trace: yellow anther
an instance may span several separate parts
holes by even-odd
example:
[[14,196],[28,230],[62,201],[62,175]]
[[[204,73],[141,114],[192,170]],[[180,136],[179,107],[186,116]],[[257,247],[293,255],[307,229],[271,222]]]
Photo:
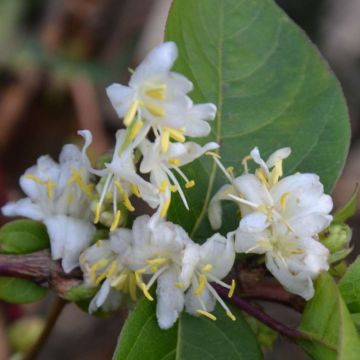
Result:
[[128,196],[126,192],[125,192],[121,195],[123,195],[123,201],[124,205],[128,211],[132,212],[136,210],[135,209],[131,203]]
[[175,158],[171,159],[169,159],[168,162],[170,164],[176,166],[180,165],[180,160]]
[[289,192],[285,192],[281,195],[280,200],[280,205],[283,210],[285,210],[286,206],[286,204],[288,197],[290,194]]
[[97,281],[96,276],[96,272],[100,269],[104,267],[108,264],[109,261],[106,259],[102,259],[94,263],[90,268],[90,275],[94,283],[95,282]]
[[170,137],[174,139],[175,141],[180,142],[185,142],[184,129],[180,129],[166,128],[166,131],[168,131],[170,135]]
[[232,166],[230,166],[226,168],[226,170],[233,178],[234,176],[234,167]]
[[281,176],[283,175],[282,162],[282,160],[279,160],[275,162],[275,164],[274,168],[271,173],[271,181],[272,185],[276,184]]
[[255,171],[256,178],[257,177],[259,179],[264,186],[268,187],[269,185],[268,181],[266,176],[261,168],[260,168]]
[[160,258],[151,259],[146,261],[147,264],[152,265],[163,265],[167,263],[168,261],[168,259],[163,257],[158,257]]
[[116,260],[113,260],[109,267],[107,271],[106,270],[107,277],[112,277],[116,272],[117,271],[118,265]]
[[144,296],[150,301],[154,301],[154,299],[149,292],[147,287],[145,283],[141,283],[140,287],[143,292]]
[[201,271],[206,273],[207,272],[211,271],[213,269],[213,265],[211,264],[206,264],[201,270]]
[[210,151],[206,152],[205,155],[206,155],[218,158],[219,159],[221,159],[221,156],[218,154],[214,152]]
[[140,103],[139,100],[135,100],[130,106],[127,113],[126,114],[123,123],[124,121],[124,125],[128,127],[133,121],[135,117],[136,113]]
[[168,211],[170,205],[171,199],[169,196],[165,201],[161,209],[160,213],[160,217],[163,218],[165,217]]
[[206,317],[214,321],[216,321],[216,317],[212,314],[204,310],[197,310],[197,313]]
[[170,140],[170,133],[167,131],[163,131],[161,135],[161,141],[160,139],[161,145],[161,150],[164,154],[165,153],[168,151]]
[[236,283],[234,279],[232,279],[231,284],[228,295],[229,299],[230,298],[233,296],[235,290],[236,284]]
[[94,223],[96,224],[98,223],[100,219],[100,216],[101,206],[99,202],[96,205],[95,214]]
[[72,174],[68,182],[68,185],[75,183],[79,186],[80,190],[84,192],[89,198],[92,198],[93,196],[93,188],[92,184],[87,184],[84,180],[82,176],[80,171],[75,169],[72,169]]
[[196,296],[200,296],[204,290],[206,286],[207,280],[207,279],[206,275],[202,274],[200,274],[198,278],[199,282],[199,283],[198,287],[194,290],[193,294]]
[[146,270],[147,269],[144,268],[140,269],[134,272],[136,282],[140,285],[142,282],[142,276],[141,276]]
[[180,289],[184,289],[184,284],[180,282],[176,282],[175,285],[176,288]]
[[130,131],[129,138],[130,141],[134,140],[142,128],[143,127],[143,123],[139,118],[135,123],[133,127],[132,126]]
[[131,183],[130,186],[131,191],[135,196],[139,198],[141,197],[139,189],[137,185],[133,183]]
[[153,115],[157,117],[164,117],[165,115],[165,111],[162,107],[150,102],[146,102],[148,103],[145,103],[145,108]]
[[118,210],[115,215],[114,220],[111,226],[110,231],[111,232],[115,230],[118,226],[120,222],[121,216],[121,212],[122,211]]
[[263,204],[262,204],[258,206],[257,209],[258,211],[263,213],[267,213],[267,207]]
[[73,201],[74,197],[74,193],[72,191],[67,197],[67,205],[71,205]]
[[171,192],[175,192],[174,193],[178,191],[178,187],[175,185],[171,185],[170,188]]
[[28,174],[24,176],[24,179],[27,179],[32,180],[37,183],[41,185],[44,185],[44,182],[37,176],[29,174]]
[[160,184],[159,190],[161,193],[165,192],[168,188],[168,182],[167,180],[163,180],[162,182],[161,180],[161,186]]
[[111,286],[117,288],[115,289],[121,290],[124,284],[127,279],[127,275],[124,273],[122,273],[114,279],[111,283]]
[[145,93],[146,95],[156,99],[159,100],[165,100],[166,97],[165,96],[166,85],[164,84],[162,84],[157,87],[152,88],[145,91]]
[[151,272],[155,273],[160,269],[156,266],[151,266],[149,269]]
[[186,182],[185,187],[187,189],[194,187],[196,184],[194,180],[189,180],[191,181]]
[[56,186],[56,184],[50,180],[48,180],[44,185],[46,186],[47,190],[47,194],[49,199],[52,199],[53,197],[53,193],[54,189]]
[[121,194],[125,193],[124,192],[123,187],[120,181],[118,180],[115,181],[115,185],[117,189],[117,191]]
[[252,157],[250,155],[245,156],[242,160],[241,163],[243,165],[245,165],[248,161],[252,160]]
[[95,241],[97,242],[95,243],[97,247],[101,247],[102,245],[103,240],[97,240],[99,241]]
[[236,321],[236,317],[229,311],[226,311],[226,315],[233,321]]

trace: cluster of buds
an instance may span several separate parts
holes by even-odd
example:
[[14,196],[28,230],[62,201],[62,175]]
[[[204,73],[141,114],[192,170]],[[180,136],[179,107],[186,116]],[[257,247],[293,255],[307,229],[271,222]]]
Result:
[[[92,166],[86,153],[93,139],[89,130],[78,131],[85,141],[82,151],[73,145],[64,145],[58,164],[48,156],[42,156],[20,179],[20,185],[28,198],[6,204],[1,210],[7,216],[24,216],[45,223],[49,234],[53,260],[61,259],[65,273],[79,266],[83,270],[85,286],[99,288],[90,304],[89,311],[117,309],[124,301],[135,301],[141,293],[150,301],[154,300],[151,289],[156,281],[157,317],[161,328],[170,328],[184,309],[192,315],[203,315],[215,321],[215,316],[211,313],[218,301],[230,319],[235,320],[235,316],[215,290],[213,283],[226,287],[230,298],[234,293],[235,281],[223,282],[233,267],[236,252],[265,254],[266,266],[287,290],[309,300],[314,295],[313,280],[322,270],[328,270],[328,251],[319,241],[318,236],[331,222],[332,199],[325,193],[317,175],[311,174],[297,174],[282,178],[282,161],[291,154],[289,148],[278,149],[265,163],[256,147],[243,161],[244,174],[235,178],[232,172],[224,168],[214,150],[220,146],[212,142],[202,146],[195,142],[187,141],[187,137],[206,137],[212,130],[208,122],[216,117],[215,104],[194,104],[187,94],[192,90],[193,85],[187,78],[170,70],[177,57],[177,47],[173,42],[160,44],[151,52],[132,74],[128,86],[114,84],[107,88],[109,99],[126,127],[116,132],[116,144],[111,160],[99,169]],[[212,155],[231,183],[223,186],[210,202],[209,219],[214,229],[219,229],[222,219],[220,200],[234,200],[239,206],[242,216],[238,229],[223,236],[217,233],[200,245],[193,242],[182,227],[166,220],[173,192],[178,192],[183,203],[187,209],[186,189],[195,186],[195,180],[188,178],[180,168],[206,153]],[[144,215],[135,218],[131,229],[126,227],[126,216],[135,211],[134,197],[140,198],[154,210],[152,216]],[[97,226],[108,227],[108,237],[94,242]],[[249,172],[247,163],[250,159],[260,166],[253,175]]]

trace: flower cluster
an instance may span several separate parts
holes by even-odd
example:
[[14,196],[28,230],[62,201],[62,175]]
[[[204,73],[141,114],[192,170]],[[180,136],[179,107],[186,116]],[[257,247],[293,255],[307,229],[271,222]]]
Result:
[[[100,308],[109,311],[117,309],[124,302],[136,300],[141,293],[152,302],[154,293],[151,289],[156,281],[157,315],[160,328],[170,328],[184,309],[191,314],[216,319],[212,312],[217,301],[229,318],[235,321],[235,317],[215,289],[214,284],[227,288],[229,297],[234,293],[235,281],[224,282],[234,264],[236,252],[264,254],[267,268],[287,290],[309,300],[314,295],[313,280],[322,270],[328,270],[328,251],[318,240],[318,234],[331,224],[332,199],[325,193],[317,175],[311,174],[297,174],[282,178],[282,161],[290,155],[290,148],[278,149],[265,163],[256,147],[243,161],[244,174],[236,178],[221,163],[217,154],[210,151],[219,148],[218,144],[211,142],[202,146],[195,142],[187,141],[186,137],[203,137],[209,135],[211,129],[209,123],[216,116],[216,107],[212,104],[194,104],[187,94],[192,90],[192,83],[181,75],[170,70],[177,56],[177,46],[168,41],[156,47],[132,74],[128,86],[114,84],[107,88],[107,95],[126,128],[117,130],[115,148],[111,159],[99,168],[92,167],[87,152],[92,141],[92,134],[87,130],[78,131],[85,141],[81,152],[75,145],[64,145],[58,164],[48,156],[42,156],[20,179],[20,184],[27,197],[5,205],[1,210],[7,216],[24,216],[45,223],[49,234],[53,260],[61,260],[65,272],[69,272],[80,265],[86,286],[97,288],[97,292],[90,304],[89,311],[94,312]],[[185,207],[189,209],[185,190],[195,186],[195,180],[188,178],[181,168],[204,154],[212,154],[231,184],[222,187],[211,200],[208,214],[213,229],[220,228],[222,220],[221,200],[234,200],[238,205],[242,216],[237,229],[224,236],[216,233],[200,245],[193,242],[182,227],[166,220],[173,192],[178,192]],[[144,215],[135,218],[131,228],[127,227],[126,217],[135,211],[134,197],[140,198],[154,210],[152,216]],[[95,242],[96,225],[109,229],[106,238]],[[249,173],[248,160],[252,160],[259,166],[254,173]]]

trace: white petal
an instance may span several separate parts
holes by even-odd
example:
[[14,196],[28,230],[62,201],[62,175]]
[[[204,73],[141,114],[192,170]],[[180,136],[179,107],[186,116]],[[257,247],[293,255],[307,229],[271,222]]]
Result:
[[290,272],[287,265],[280,259],[274,256],[267,252],[266,257],[266,265],[269,270],[280,283],[290,292],[298,295],[302,297],[306,300],[308,300],[312,298],[314,294],[314,289],[312,280],[310,276],[306,272],[302,272],[295,274]]
[[195,270],[200,260],[201,249],[199,245],[192,243],[194,244],[188,244],[185,248],[183,256],[181,273],[179,278],[179,282],[183,285],[184,289],[188,288],[189,286]]
[[[270,235],[267,230],[262,231],[258,232],[245,232],[241,231],[240,227],[236,230],[235,241],[235,248],[236,252],[241,253],[250,253],[261,254],[265,253],[268,249],[264,240],[268,239]],[[261,244],[258,242],[262,240]]]
[[62,258],[62,265],[65,272],[69,272],[79,265],[79,258],[81,253],[89,246],[96,231],[95,226],[89,222],[73,218],[63,215],[58,215],[53,217],[45,219],[44,222],[47,228],[49,234],[51,245],[52,256],[54,260]]
[[178,279],[175,269],[169,269],[160,276],[157,281],[157,288],[156,292],[157,296],[157,306],[156,310],[157,318],[160,328],[164,329],[168,329],[175,323],[183,309],[184,305],[184,294],[182,290],[178,289],[175,285],[177,283]]
[[276,165],[275,164],[277,161],[286,159],[291,153],[291,148],[287,147],[279,149],[272,154],[270,156],[266,162],[266,165],[269,167],[267,168],[271,168]]
[[39,205],[35,204],[28,198],[24,198],[19,200],[15,202],[10,202],[1,208],[2,213],[6,216],[21,216],[35,220],[42,220],[46,215],[40,207]]
[[202,120],[192,120],[190,124],[186,126],[184,134],[187,136],[194,137],[204,137],[209,135],[211,131],[211,127],[206,121]]
[[268,167],[265,162],[261,157],[258,147],[256,147],[251,150],[250,154],[255,163],[256,163],[264,170],[267,175],[269,175],[269,171]]
[[267,221],[267,217],[264,213],[258,212],[253,212],[243,217],[240,222],[240,230],[244,232],[261,232],[265,230],[265,229],[268,225]]
[[203,146],[198,145],[197,143],[191,142],[187,142],[183,144],[186,148],[186,153],[185,153],[177,158],[180,160],[180,166],[186,165],[187,164],[193,161],[201,156],[208,151],[210,151],[219,148],[218,144],[214,142],[210,142],[206,144]]
[[215,307],[216,301],[215,297],[213,296],[207,288],[205,288],[201,295],[197,296],[193,294],[197,286],[193,285],[192,285],[185,295],[185,305],[186,311],[192,315],[199,316],[199,315],[196,310],[203,310],[203,308],[199,300],[201,300],[205,307],[206,311],[211,312],[213,311]]
[[88,310],[90,314],[91,314],[101,307],[105,302],[110,292],[111,287],[110,286],[110,279],[106,279],[101,286],[100,290],[97,293],[92,300],[89,305],[89,309]]
[[115,83],[107,87],[106,90],[107,96],[109,97],[110,101],[116,112],[119,117],[122,118],[125,116],[129,109],[135,99],[135,94],[134,90],[127,86]]
[[145,58],[141,64],[137,67],[135,71],[131,77],[129,84],[131,86],[135,86],[140,83],[147,80],[153,76],[160,74],[165,73],[169,71],[173,65],[177,57],[178,53],[176,44],[173,42],[164,42],[154,48]]

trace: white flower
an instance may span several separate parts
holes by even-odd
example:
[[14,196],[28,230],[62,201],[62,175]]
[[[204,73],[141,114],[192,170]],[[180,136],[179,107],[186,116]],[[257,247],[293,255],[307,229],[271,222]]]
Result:
[[150,182],[159,190],[159,205],[158,215],[161,218],[165,217],[171,201],[171,193],[178,191],[185,206],[188,210],[188,204],[183,190],[174,172],[184,180],[186,190],[194,186],[196,181],[188,179],[180,168],[198,158],[208,151],[218,148],[218,144],[211,142],[203,146],[201,146],[193,142],[179,143],[170,143],[166,152],[161,152],[161,142],[158,137],[153,144],[146,139],[141,143],[140,148],[143,155],[143,159],[140,165],[140,171],[145,174],[150,172]]
[[[113,221],[110,230],[114,231],[120,223],[121,215],[121,211],[118,207],[118,200],[122,203],[127,210],[131,212],[135,210],[130,200],[131,194],[140,197],[149,203],[149,205],[153,205],[158,192],[151,184],[147,182],[140,176],[136,172],[134,161],[134,148],[129,139],[125,130],[119,130],[116,134],[116,144],[113,156],[111,162],[105,164],[105,169],[99,170],[89,168],[89,171],[101,177],[98,187],[100,190],[100,197],[95,210],[95,218],[94,222],[97,223],[101,220],[101,210],[108,195],[112,201],[113,215]],[[92,136],[89,130],[83,130],[78,133],[85,138],[85,144],[83,148],[83,158],[87,159],[86,152],[92,141]]]
[[90,206],[93,196],[93,187],[89,182],[90,175],[87,171],[80,152],[76,146],[69,144],[64,146],[59,157],[59,163],[54,162],[49,156],[42,156],[37,160],[37,164],[26,170],[25,174],[20,179],[20,186],[28,197],[15,202],[8,203],[1,209],[5,216],[23,216],[36,220],[43,221],[47,227],[51,243],[52,256],[54,260],[61,259],[65,272],[69,272],[79,264],[78,260],[80,254],[90,243],[96,228],[89,222],[90,214]]
[[232,184],[224,187],[215,195],[210,204],[209,215],[212,224],[217,228],[221,223],[221,210],[219,200],[236,200],[241,210],[242,222],[246,222],[249,226],[257,226],[252,221],[253,217],[257,219],[261,214],[265,216],[268,227],[274,222],[280,222],[284,224],[299,236],[314,236],[326,228],[332,220],[330,213],[333,204],[330,196],[324,194],[324,190],[318,176],[314,174],[295,174],[279,179],[282,175],[282,160],[291,153],[289,148],[281,149],[272,154],[266,163],[260,158],[257,147],[251,153],[251,157],[261,166],[254,174],[246,174],[234,179],[230,179]]
[[137,298],[137,287],[135,279],[135,273],[129,269],[127,260],[131,258],[131,247],[132,235],[130,230],[125,229],[121,229],[112,233],[109,240],[100,240],[85,251],[80,258],[80,265],[83,272],[85,285],[91,287],[96,287],[101,285],[99,290],[90,303],[88,312],[92,313],[101,307],[104,311],[111,311],[116,309],[120,306],[124,294],[128,294],[134,302]]
[[328,260],[329,250],[318,241],[309,236],[298,236],[283,224],[277,223],[269,227],[266,224],[266,217],[262,214],[258,214],[252,220],[251,226],[246,221],[241,222],[236,234],[236,251],[243,252],[261,254],[265,254],[266,265],[269,270],[288,291],[301,296],[307,300],[313,297],[314,291],[312,280],[317,277],[320,272],[328,270]]
[[236,285],[233,279],[231,286],[221,281],[230,271],[234,263],[235,255],[233,240],[231,234],[226,238],[217,233],[207,240],[204,244],[200,245],[192,243],[188,244],[185,249],[182,264],[182,270],[179,279],[179,286],[185,290],[188,289],[186,294],[185,303],[186,311],[194,315],[203,315],[213,320],[217,320],[211,312],[214,308],[217,300],[223,308],[227,315],[234,321],[235,317],[225,303],[217,293],[211,284],[213,282],[229,289],[229,298],[233,293]]
[[124,118],[124,124],[131,128],[131,132],[136,135],[142,127],[141,140],[152,127],[156,136],[161,136],[162,150],[166,152],[170,137],[179,142],[185,142],[185,136],[207,136],[211,130],[207,121],[215,119],[216,109],[215,104],[200,104],[194,106],[191,100],[186,94],[193,89],[192,83],[185,77],[177,73],[170,71],[177,57],[177,45],[172,42],[165,42],[154,48],[132,74],[128,86],[113,84],[107,88],[107,94],[119,117]]
[[[179,226],[167,221],[158,221],[155,228],[150,226],[151,220],[148,216],[144,215],[135,220],[132,231],[133,235],[133,252],[130,266],[135,270],[138,285],[142,290],[145,296],[151,301],[154,300],[148,291],[157,280],[157,317],[160,328],[166,329],[172,326],[177,319],[184,306],[184,295],[183,290],[177,287],[178,279],[181,272],[182,260],[183,253],[185,246],[191,242],[186,232]],[[143,277],[145,276],[151,276],[145,284]]]

